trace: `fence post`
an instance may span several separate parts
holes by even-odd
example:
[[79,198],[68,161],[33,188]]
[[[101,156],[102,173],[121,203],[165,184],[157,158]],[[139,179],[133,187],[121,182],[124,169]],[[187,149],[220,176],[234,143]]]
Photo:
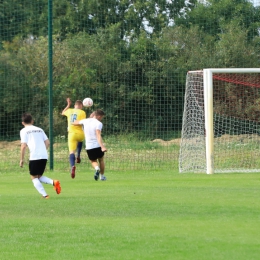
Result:
[[53,71],[52,60],[53,53],[52,44],[52,0],[48,0],[48,68],[49,88],[49,133],[50,147],[49,151],[50,153],[49,157],[50,166],[50,170],[53,170],[53,102],[52,83],[53,76],[52,69]]

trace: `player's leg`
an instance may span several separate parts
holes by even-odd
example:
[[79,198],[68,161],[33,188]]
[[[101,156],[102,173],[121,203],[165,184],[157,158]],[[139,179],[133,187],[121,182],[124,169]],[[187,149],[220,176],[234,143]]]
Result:
[[[102,158],[104,155],[104,153],[102,152],[100,147],[99,147],[97,148],[96,148],[88,150],[87,151],[88,156],[93,168],[95,169],[94,179],[97,181],[98,181],[100,173],[100,166],[98,160],[98,158]],[[104,168],[103,169],[104,171]]]
[[79,163],[81,162],[80,153],[81,155],[82,146],[83,142],[78,142],[77,149],[77,153],[76,162]]
[[43,183],[53,185],[54,189],[58,195],[59,193],[60,195],[61,189],[61,188],[59,180],[54,180],[49,178],[45,176],[40,176],[39,179],[40,182]]
[[99,165],[97,159],[96,152],[96,148],[87,150],[86,151],[88,155],[88,157],[92,166],[95,170],[94,178],[97,182],[98,180],[98,179],[100,171]]
[[100,172],[100,168],[98,163],[97,160],[90,160],[91,163],[93,168],[95,169],[95,170],[94,178],[97,182],[99,177]]
[[105,181],[106,179],[105,175],[104,177],[105,167],[104,156],[104,152],[102,152],[101,147],[100,147],[96,149],[96,155],[98,159],[100,170],[100,180]]
[[[44,171],[46,164],[46,162],[44,167],[44,163],[40,162],[42,160],[34,160],[29,162],[29,170],[32,182],[37,191],[41,194],[43,198],[49,198],[49,197],[44,188],[42,184],[39,179],[39,176],[41,176],[43,171]],[[47,163],[47,160],[46,161]]]
[[69,154],[70,152],[69,157],[69,159],[71,171],[71,177],[74,178],[75,178],[76,171],[75,162],[75,151],[77,147],[77,144],[78,142],[74,133],[69,133],[68,138]]
[[83,133],[79,133],[77,136],[78,143],[77,144],[77,152],[76,163],[80,163],[81,162],[81,158],[80,157],[83,143],[84,137],[84,133],[82,132]]
[[106,177],[104,175],[105,170],[105,166],[104,155],[102,158],[98,158],[99,165],[100,169],[100,180],[105,181],[106,179]]

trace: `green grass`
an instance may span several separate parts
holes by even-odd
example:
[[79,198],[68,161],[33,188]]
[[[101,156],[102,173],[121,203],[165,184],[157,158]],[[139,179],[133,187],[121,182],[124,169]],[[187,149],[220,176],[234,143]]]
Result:
[[213,175],[195,174],[180,174],[175,171],[107,171],[108,182],[95,182],[93,178],[93,171],[86,167],[86,171],[80,169],[76,177],[73,181],[67,172],[49,171],[44,174],[48,177],[61,179],[62,193],[57,196],[50,185],[44,185],[50,196],[50,200],[42,200],[32,184],[26,169],[19,172],[7,172],[0,175],[0,221],[1,225],[0,240],[0,260],[61,259],[121,260],[170,259],[192,259],[207,260],[211,259],[240,260],[259,259],[260,251],[260,203],[259,174],[217,174]]

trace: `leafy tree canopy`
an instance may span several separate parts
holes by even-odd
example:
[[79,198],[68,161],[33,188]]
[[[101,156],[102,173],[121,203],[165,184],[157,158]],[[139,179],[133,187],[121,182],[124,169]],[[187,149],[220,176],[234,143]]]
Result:
[[260,26],[260,7],[254,7],[250,1],[246,0],[209,0],[207,1],[198,1],[195,7],[180,17],[175,20],[176,25],[182,25],[186,27],[190,27],[196,25],[204,31],[209,34],[214,36],[218,36],[223,31],[221,31],[224,24],[228,24],[235,19],[240,22],[238,24],[248,30],[248,38],[251,39],[255,36],[259,34],[258,29]]

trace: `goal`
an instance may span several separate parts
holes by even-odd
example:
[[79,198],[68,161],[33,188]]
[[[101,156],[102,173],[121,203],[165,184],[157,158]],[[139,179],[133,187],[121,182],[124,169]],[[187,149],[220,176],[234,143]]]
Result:
[[208,174],[226,172],[255,172],[260,171],[260,69],[256,68],[236,69],[206,69],[199,71],[191,71],[187,73],[185,98],[179,159],[179,170],[181,173],[190,172],[206,173]]

